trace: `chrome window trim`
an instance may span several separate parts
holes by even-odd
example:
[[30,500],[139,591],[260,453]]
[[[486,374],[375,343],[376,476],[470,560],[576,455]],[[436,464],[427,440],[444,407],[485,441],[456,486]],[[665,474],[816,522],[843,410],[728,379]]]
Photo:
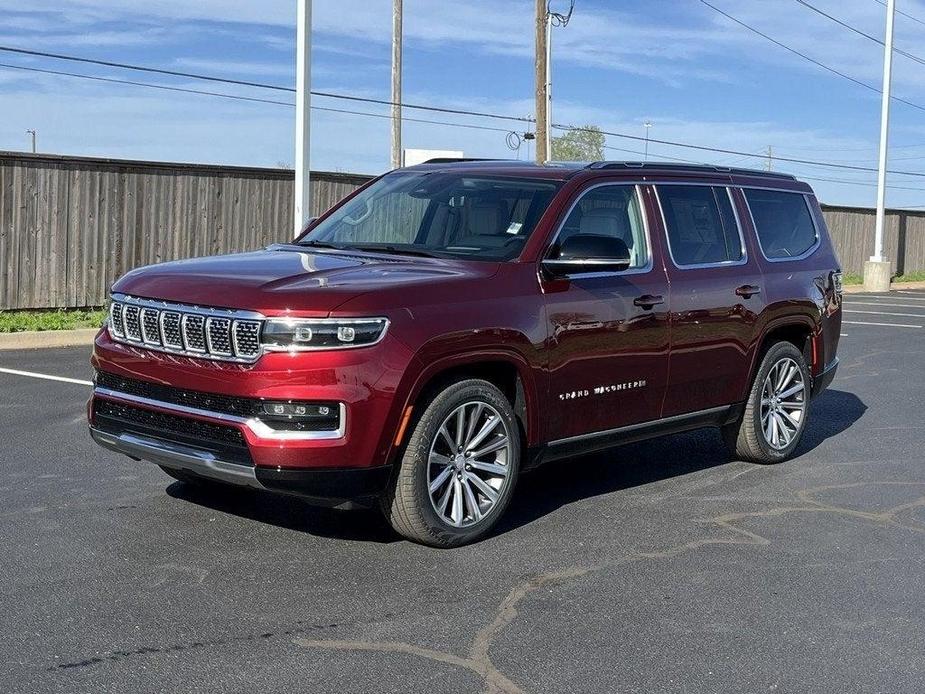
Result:
[[[744,232],[731,191],[731,186],[727,184],[712,184],[706,183],[688,184],[680,182],[671,182],[666,184],[656,183],[652,185],[662,222],[669,257],[674,267],[679,270],[692,270],[710,268],[737,267],[748,264],[749,260],[745,241]],[[730,260],[710,263],[680,264],[675,260],[672,249],[667,221],[658,189],[662,185],[670,185],[683,186],[694,185],[702,187],[724,188],[730,203],[737,228],[741,247],[742,257],[738,260]]]
[[821,245],[821,234],[817,220],[809,200],[809,194],[803,192],[789,191],[771,188],[748,186],[749,189],[766,190],[772,192],[797,195],[801,196],[809,214],[815,233],[815,243],[806,251],[798,256],[775,258],[768,257],[764,250],[748,199],[743,190],[743,199],[749,212],[749,216],[756,241],[763,258],[768,262],[773,263],[789,262],[803,260],[814,254]]
[[152,407],[177,414],[199,416],[247,427],[257,438],[277,441],[282,440],[330,440],[344,438],[346,431],[346,406],[343,402],[339,403],[339,424],[337,430],[313,431],[299,431],[277,430],[258,418],[248,418],[175,404],[104,388],[98,386],[94,388],[94,396],[99,396],[113,400]]
[[565,224],[575,208],[587,194],[598,188],[605,187],[632,187],[642,221],[646,241],[647,261],[646,265],[636,268],[630,268],[620,271],[593,271],[572,273],[565,277],[593,278],[647,274],[653,270],[654,266],[651,236],[641,187],[648,183],[632,181],[622,182],[616,181],[607,181],[594,184],[580,191],[578,196],[569,207],[558,226],[543,254],[540,264],[548,257],[549,252],[555,245],[564,228]]

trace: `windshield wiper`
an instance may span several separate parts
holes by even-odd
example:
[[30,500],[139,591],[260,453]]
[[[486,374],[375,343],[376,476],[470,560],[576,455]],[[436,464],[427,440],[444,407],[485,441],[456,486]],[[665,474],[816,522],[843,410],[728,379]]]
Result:
[[435,254],[415,248],[409,247],[402,247],[386,244],[368,244],[362,245],[352,244],[347,248],[359,251],[377,253],[375,252],[382,252],[400,255],[406,255],[433,258],[437,257]]
[[310,241],[301,242],[295,245],[302,246],[306,246],[320,248],[324,248],[338,250],[348,250],[344,246],[327,242],[314,240],[308,240]]

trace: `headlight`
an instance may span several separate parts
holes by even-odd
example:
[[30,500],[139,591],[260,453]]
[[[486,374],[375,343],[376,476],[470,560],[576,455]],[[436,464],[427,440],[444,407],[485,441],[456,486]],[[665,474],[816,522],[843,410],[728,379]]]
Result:
[[367,346],[377,343],[384,335],[389,322],[386,318],[336,318],[314,319],[290,318],[271,318],[266,321],[262,334],[262,344],[268,351],[301,351],[323,349],[340,349]]

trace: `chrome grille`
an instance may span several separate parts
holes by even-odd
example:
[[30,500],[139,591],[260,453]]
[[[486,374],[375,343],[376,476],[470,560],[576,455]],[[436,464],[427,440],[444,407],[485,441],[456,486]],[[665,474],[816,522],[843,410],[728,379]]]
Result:
[[233,329],[232,336],[235,353],[242,357],[251,356],[258,356],[260,349],[259,335],[260,333],[260,323],[256,321],[246,321],[236,320],[233,324]]
[[224,318],[220,318],[210,317],[206,319],[206,331],[208,351],[213,354],[224,356],[230,356],[232,353],[231,347],[230,330],[231,320]]
[[181,313],[170,311],[163,311],[161,314],[161,338],[164,346],[174,349],[183,349],[183,343],[181,333]]
[[110,331],[117,337],[124,337],[123,304],[114,302],[110,303]]
[[129,340],[137,342],[142,341],[140,318],[140,309],[138,306],[126,304],[124,308],[123,313],[125,324],[125,337]]
[[262,354],[260,336],[263,316],[249,312],[189,306],[136,298],[115,294],[110,307],[109,333],[115,341],[134,343],[154,350],[216,360],[243,362],[253,362]]
[[150,344],[161,345],[159,326],[159,311],[149,308],[141,308],[141,323],[143,343]]
[[204,353],[202,352],[206,352],[205,331],[205,317],[193,314],[187,314],[182,317],[181,328],[185,347],[187,351]]

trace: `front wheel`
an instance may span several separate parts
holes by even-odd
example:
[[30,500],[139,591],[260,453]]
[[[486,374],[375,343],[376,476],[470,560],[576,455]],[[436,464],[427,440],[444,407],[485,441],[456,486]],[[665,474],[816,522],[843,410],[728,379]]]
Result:
[[408,539],[437,547],[452,547],[472,542],[488,532],[502,515],[511,498],[519,470],[521,443],[518,425],[510,403],[501,391],[489,382],[473,379],[453,383],[435,396],[425,407],[414,428],[391,485],[382,501],[383,512],[395,530]]
[[808,417],[811,379],[803,354],[790,342],[777,342],[767,351],[756,374],[743,415],[739,421],[724,427],[723,434],[732,455],[742,460],[764,464],[773,464],[787,459],[797,447],[805,430]]

